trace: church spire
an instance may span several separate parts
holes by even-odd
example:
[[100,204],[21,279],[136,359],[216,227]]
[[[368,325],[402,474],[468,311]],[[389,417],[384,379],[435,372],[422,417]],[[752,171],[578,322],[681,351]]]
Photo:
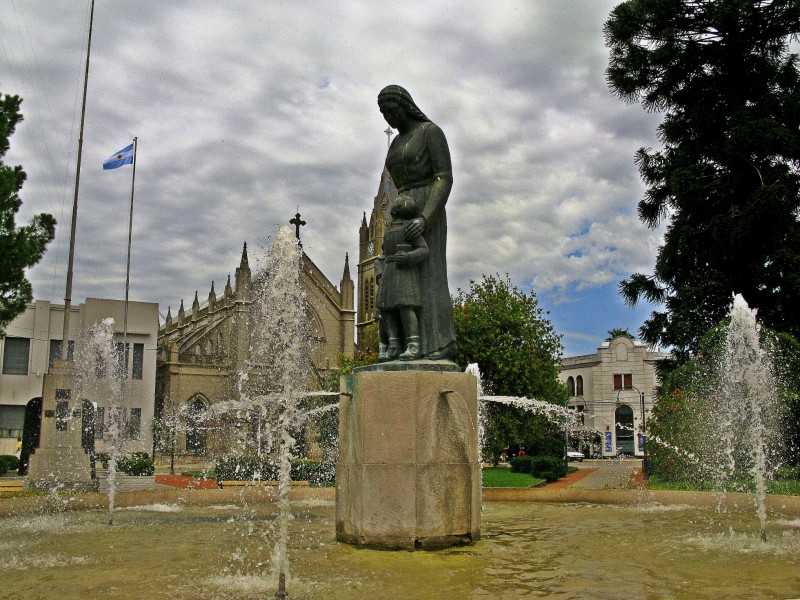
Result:
[[249,272],[249,265],[247,251],[247,242],[245,241],[243,245],[243,249],[240,264],[240,269],[247,269]]
[[208,300],[209,308],[211,308],[216,302],[216,296],[214,282],[212,279],[211,288],[209,293]]
[[348,280],[351,280],[349,261],[349,253],[345,253],[345,258],[342,281]]
[[231,284],[231,277],[230,272],[227,277],[227,282],[224,291],[224,295],[227,299],[233,295],[233,292]]
[[237,299],[242,300],[249,300],[249,292],[251,276],[247,253],[247,243],[244,242],[240,266],[236,269],[235,278],[236,287],[235,291]]
[[349,254],[346,253],[345,258],[342,278],[340,283],[341,307],[344,310],[353,310],[354,304],[355,286],[350,273],[349,258]]

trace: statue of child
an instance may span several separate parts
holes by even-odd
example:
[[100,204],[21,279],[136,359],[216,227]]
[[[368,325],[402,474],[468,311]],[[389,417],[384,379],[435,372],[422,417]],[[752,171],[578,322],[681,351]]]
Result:
[[418,235],[408,243],[404,237],[405,228],[411,219],[419,216],[420,212],[413,198],[400,194],[389,212],[393,218],[388,226],[383,241],[383,256],[379,258],[379,287],[376,302],[381,317],[379,363],[395,359],[412,360],[420,358],[420,336],[418,318],[418,310],[422,303],[422,290],[418,265],[428,257],[428,247],[422,235]]

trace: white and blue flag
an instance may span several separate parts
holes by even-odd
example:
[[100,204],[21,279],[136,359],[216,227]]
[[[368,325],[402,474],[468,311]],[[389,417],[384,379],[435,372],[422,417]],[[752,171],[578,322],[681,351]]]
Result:
[[130,145],[120,150],[108,158],[103,163],[103,170],[115,169],[127,164],[132,164],[134,159],[134,144],[130,144]]

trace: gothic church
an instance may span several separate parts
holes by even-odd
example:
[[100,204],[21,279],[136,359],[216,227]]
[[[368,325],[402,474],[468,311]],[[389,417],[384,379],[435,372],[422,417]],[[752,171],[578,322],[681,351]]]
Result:
[[[236,397],[239,374],[245,370],[249,344],[249,316],[253,301],[253,275],[250,271],[246,242],[233,285],[229,274],[223,293],[218,296],[213,281],[206,300],[202,304],[196,291],[190,311],[185,309],[182,299],[176,318],[168,308],[165,323],[159,328],[157,364],[155,416],[164,419],[170,415],[182,414],[182,424],[175,441],[177,454],[212,455],[225,448],[214,448],[225,441],[215,440],[207,433],[214,429],[206,414],[210,405]],[[312,389],[321,389],[330,370],[336,368],[340,355],[354,356],[354,288],[347,256],[338,290],[303,251],[301,280],[307,299],[306,309],[312,336]]]

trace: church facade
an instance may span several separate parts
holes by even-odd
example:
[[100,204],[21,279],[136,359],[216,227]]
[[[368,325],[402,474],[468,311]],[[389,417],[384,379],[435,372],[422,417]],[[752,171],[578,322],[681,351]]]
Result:
[[358,292],[357,332],[359,346],[365,342],[365,335],[369,327],[375,323],[374,313],[378,287],[376,279],[376,260],[382,253],[383,240],[387,226],[391,219],[389,212],[392,204],[397,197],[397,190],[388,172],[384,166],[381,177],[378,191],[373,201],[373,205],[369,220],[364,212],[359,230],[359,257],[357,278]]
[[[217,424],[207,413],[212,404],[237,398],[239,376],[246,372],[250,337],[250,312],[253,305],[254,277],[250,270],[246,242],[233,284],[229,275],[224,289],[218,296],[213,281],[207,297],[202,303],[196,291],[190,310],[186,310],[182,299],[177,315],[173,316],[169,308],[158,336],[155,413],[160,423],[167,423],[160,436],[162,452],[208,456],[226,452],[226,436],[213,433]],[[340,356],[353,356],[355,316],[354,305],[354,284],[350,276],[349,258],[345,257],[344,269],[338,290],[304,252],[302,256],[301,284],[306,294],[306,312],[312,339],[311,350],[312,374],[309,386],[312,391],[322,389],[330,372],[337,367]]]

